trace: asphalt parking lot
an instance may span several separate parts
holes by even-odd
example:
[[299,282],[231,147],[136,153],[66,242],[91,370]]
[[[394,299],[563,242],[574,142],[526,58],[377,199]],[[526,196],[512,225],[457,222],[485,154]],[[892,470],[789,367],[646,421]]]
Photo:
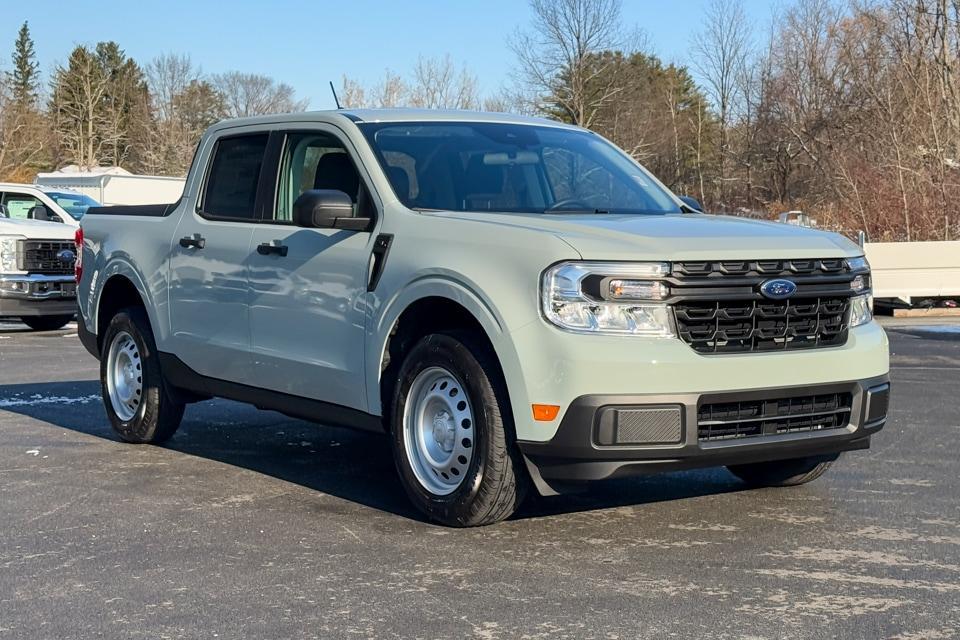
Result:
[[602,484],[584,495],[535,500],[508,522],[482,529],[452,530],[424,523],[408,504],[396,479],[386,438],[312,425],[223,400],[190,406],[178,435],[165,448],[123,445],[111,434],[100,402],[96,361],[81,348],[73,330],[31,334],[18,324],[0,324],[0,638],[638,638],[952,638],[960,635],[960,413],[960,326],[888,326],[893,352],[892,418],[869,451],[847,454],[823,479],[788,490],[747,490],[724,470],[678,473]]

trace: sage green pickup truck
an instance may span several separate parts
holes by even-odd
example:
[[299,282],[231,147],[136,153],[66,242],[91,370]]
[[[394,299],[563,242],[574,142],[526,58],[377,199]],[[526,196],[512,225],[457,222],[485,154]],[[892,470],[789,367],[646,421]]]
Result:
[[221,396],[328,425],[359,428],[388,435],[400,480],[415,505],[432,520],[458,527],[493,523],[512,515],[530,488],[544,495],[563,493],[592,481],[644,473],[724,465],[749,485],[787,486],[818,478],[842,452],[866,448],[886,419],[889,393],[887,337],[872,317],[870,269],[859,247],[837,234],[767,222],[703,214],[695,200],[676,196],[629,156],[593,132],[551,121],[500,114],[402,110],[341,110],[224,121],[203,135],[181,199],[170,205],[91,208],[82,221],[78,289],[81,341],[101,362],[102,391],[109,421],[125,442],[160,443],[174,435],[187,403]]

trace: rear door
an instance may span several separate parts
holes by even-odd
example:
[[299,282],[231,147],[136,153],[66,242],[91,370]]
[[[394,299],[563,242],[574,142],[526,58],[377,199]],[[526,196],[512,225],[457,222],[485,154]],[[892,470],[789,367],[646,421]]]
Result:
[[207,376],[238,382],[244,382],[250,363],[249,305],[247,281],[253,231],[257,224],[260,186],[269,133],[260,130],[220,137],[214,144],[195,210],[184,213],[172,239],[169,272],[171,344],[176,355],[196,372]]
[[254,231],[250,256],[250,321],[254,369],[259,385],[273,390],[363,410],[367,409],[364,377],[365,303],[368,269],[374,233],[334,229],[298,228],[292,222],[292,204],[300,194],[309,189],[336,189],[349,193],[360,215],[376,218],[376,208],[369,195],[368,182],[358,171],[359,164],[353,160],[353,151],[333,127],[319,125],[309,130],[278,132],[274,143],[279,152],[279,172],[273,196],[265,199],[263,223]]

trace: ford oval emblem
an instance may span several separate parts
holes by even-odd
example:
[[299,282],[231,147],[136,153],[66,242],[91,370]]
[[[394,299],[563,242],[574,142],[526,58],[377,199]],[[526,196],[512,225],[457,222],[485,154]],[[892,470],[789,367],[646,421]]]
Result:
[[63,249],[56,254],[57,259],[64,264],[70,264],[74,262],[76,257],[75,252],[69,249]]
[[797,285],[792,281],[784,279],[774,279],[763,282],[760,286],[760,291],[763,296],[770,299],[781,300],[791,297],[797,290]]

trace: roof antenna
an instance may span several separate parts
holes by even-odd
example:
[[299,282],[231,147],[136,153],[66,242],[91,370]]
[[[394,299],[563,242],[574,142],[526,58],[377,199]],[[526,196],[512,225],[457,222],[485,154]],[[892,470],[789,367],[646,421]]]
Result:
[[340,104],[332,81],[329,81],[329,85],[337,108],[339,110],[343,109],[342,108]]

